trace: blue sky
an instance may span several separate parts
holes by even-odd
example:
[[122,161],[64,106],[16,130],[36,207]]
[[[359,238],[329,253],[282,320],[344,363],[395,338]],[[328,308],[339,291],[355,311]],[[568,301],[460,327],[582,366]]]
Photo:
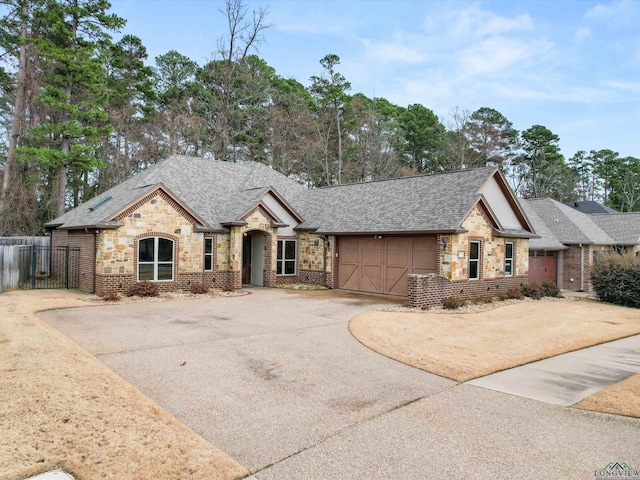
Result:
[[[294,78],[308,86],[310,77],[321,73],[320,59],[330,52],[342,58],[338,69],[352,84],[351,94],[360,92],[370,97],[383,97],[400,106],[419,103],[431,109],[448,125],[453,109],[473,111],[484,106],[495,108],[513,122],[515,129],[524,130],[535,124],[544,125],[559,136],[562,152],[568,159],[578,150],[610,148],[625,156],[640,156],[640,1],[499,1],[477,2],[468,1],[298,0],[251,1],[245,1],[250,9],[267,7],[270,13],[267,20],[275,25],[265,32],[265,40],[257,53],[282,76]],[[218,38],[226,34],[226,19],[219,11],[225,6],[221,0],[112,0],[112,11],[128,21],[123,32],[139,36],[148,50],[151,65],[155,57],[173,49],[201,63],[214,58]]]

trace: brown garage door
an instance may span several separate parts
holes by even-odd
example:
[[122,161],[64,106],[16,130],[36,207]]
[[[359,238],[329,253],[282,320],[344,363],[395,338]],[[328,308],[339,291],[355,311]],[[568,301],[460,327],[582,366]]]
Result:
[[407,296],[407,275],[411,273],[435,273],[437,268],[436,257],[436,236],[408,237],[390,237],[376,238],[372,236],[362,237],[350,236],[338,238],[338,286],[345,289],[376,293],[383,293]]
[[529,281],[532,282],[542,283],[546,281],[550,281],[557,285],[557,261],[556,252],[530,251],[529,264]]

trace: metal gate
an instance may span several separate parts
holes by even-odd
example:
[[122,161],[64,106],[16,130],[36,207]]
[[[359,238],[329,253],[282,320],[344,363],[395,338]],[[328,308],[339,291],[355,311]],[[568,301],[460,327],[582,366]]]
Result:
[[62,289],[79,288],[79,273],[80,247],[58,246],[59,247],[29,245],[20,247],[19,274],[19,289]]

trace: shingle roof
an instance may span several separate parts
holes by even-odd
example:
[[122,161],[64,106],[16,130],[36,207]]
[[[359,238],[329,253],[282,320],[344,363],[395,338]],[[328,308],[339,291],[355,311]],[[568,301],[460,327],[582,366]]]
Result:
[[323,233],[371,233],[417,231],[440,231],[457,229],[479,197],[478,190],[496,169],[491,167],[464,171],[437,175],[410,177],[340,186],[311,189],[305,197],[302,203],[301,213],[305,220],[303,227],[316,227]]
[[344,233],[429,232],[462,230],[460,226],[471,209],[480,198],[479,189],[497,171],[493,166],[439,175],[411,177],[333,187],[309,189],[262,164],[252,162],[239,164],[176,155],[137,175],[49,223],[49,227],[74,228],[103,224],[117,213],[160,185],[164,187],[212,229],[222,229],[226,223],[235,221],[257,203],[260,195],[268,188],[273,188],[304,220],[297,228],[317,229],[319,233]]
[[564,204],[581,212],[586,214],[619,213],[615,210],[596,201],[575,201],[573,202],[565,202]]
[[[538,219],[547,227],[558,241],[564,244],[585,244],[614,245],[618,243],[597,225],[590,216],[582,213],[568,206],[549,198],[542,199],[532,199],[521,201],[525,204],[536,214]],[[537,223],[531,218],[534,228],[537,232],[539,223]]]
[[590,215],[593,221],[609,234],[618,244],[627,245],[635,245],[640,244],[640,213],[631,213],[599,214]]
[[[255,198],[267,188],[272,187],[287,199],[295,199],[306,189],[294,181],[262,164],[251,162],[243,164],[236,164],[194,157],[175,155],[140,173],[49,223],[49,226],[61,225],[66,228],[101,224],[117,212],[161,184],[167,188],[182,202],[197,214],[213,228],[222,228],[221,223],[233,221],[250,207]],[[91,212],[90,208],[110,196],[110,200]]]
[[532,238],[529,242],[529,248],[532,250],[561,250],[569,248],[558,240],[551,230],[540,217],[528,200],[520,199],[519,201],[522,207],[533,226],[539,238]]

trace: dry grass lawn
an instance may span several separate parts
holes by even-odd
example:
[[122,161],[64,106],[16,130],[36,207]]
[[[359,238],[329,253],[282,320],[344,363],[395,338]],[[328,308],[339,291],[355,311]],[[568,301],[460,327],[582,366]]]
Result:
[[536,301],[530,300],[494,308],[478,313],[450,313],[446,314],[372,311],[360,315],[351,320],[349,327],[355,338],[368,347],[386,356],[435,374],[459,381],[465,381],[519,365],[604,342],[640,333],[640,310],[610,305],[592,301]]
[[81,480],[104,479],[233,479],[248,475],[247,470],[189,429],[73,342],[34,316],[37,310],[89,305],[85,295],[76,292],[43,290],[26,292],[16,291],[0,295],[0,448],[0,480],[13,480],[56,468],[62,468]]
[[583,409],[628,416],[636,417],[640,417],[640,373],[593,395],[574,405],[575,407]]

